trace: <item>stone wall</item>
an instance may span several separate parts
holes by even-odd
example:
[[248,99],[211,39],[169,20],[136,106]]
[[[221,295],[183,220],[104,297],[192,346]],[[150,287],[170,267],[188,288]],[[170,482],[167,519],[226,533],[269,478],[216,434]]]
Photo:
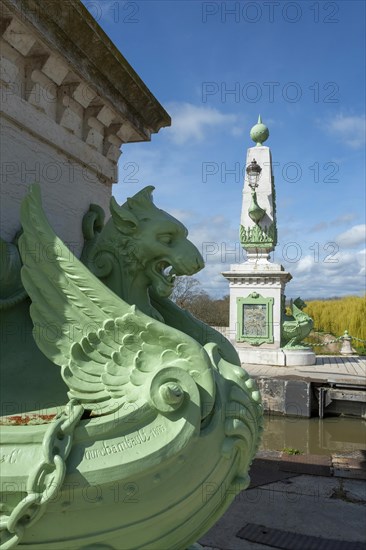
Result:
[[113,184],[119,180],[117,166],[122,144],[147,140],[162,127],[170,125],[170,117],[82,4],[78,1],[48,2],[45,10],[42,1],[0,0],[1,60],[0,82],[1,106],[1,236],[6,241],[12,240],[20,227],[18,209],[30,183],[40,182],[46,214],[58,235],[72,246],[76,254],[80,254],[83,242],[81,231],[82,218],[91,203],[99,204],[107,212]]
[[83,242],[82,229],[82,217],[87,211],[91,202],[101,205],[107,214],[109,213],[109,202],[111,194],[111,184],[102,184],[96,173],[87,166],[80,163],[49,143],[43,141],[32,135],[26,127],[17,125],[12,120],[6,119],[2,121],[1,133],[3,137],[0,144],[0,153],[2,161],[1,210],[1,237],[7,241],[11,241],[20,227],[19,216],[21,200],[27,192],[29,184],[36,182],[41,184],[43,205],[52,226],[58,236],[65,241],[74,253],[79,256],[81,252]]

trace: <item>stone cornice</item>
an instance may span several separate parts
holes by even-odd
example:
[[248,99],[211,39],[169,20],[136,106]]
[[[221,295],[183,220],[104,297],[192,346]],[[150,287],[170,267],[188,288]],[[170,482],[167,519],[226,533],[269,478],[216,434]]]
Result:
[[150,133],[158,132],[161,127],[169,126],[171,122],[170,117],[134,70],[79,0],[65,0],[58,2],[47,2],[45,10],[43,0],[3,0],[4,4],[19,17],[22,23],[33,28],[38,34],[39,38],[53,50],[57,50],[60,55],[71,65],[76,74],[93,85],[99,95],[112,103],[117,110],[123,112],[125,106],[128,105],[128,118],[145,133],[144,128],[148,129]]
[[[27,127],[27,120],[37,121],[27,129],[80,161],[92,165],[109,184],[117,181],[117,162],[121,153],[120,148],[123,143],[149,140],[151,133],[156,132],[162,127],[170,125],[170,117],[80,2],[75,0],[47,3],[47,10],[42,2],[34,0],[1,0],[1,29],[2,67],[0,81],[2,92],[2,105],[5,115],[16,123]],[[55,142],[56,125],[61,131]]]
[[251,279],[247,278],[246,280],[240,279],[234,278],[236,279],[229,279],[230,286],[235,287],[255,287],[257,286],[261,288],[280,287],[284,286],[285,282],[287,282],[282,279],[278,278],[265,278]]
[[251,273],[235,271],[223,272],[222,274],[229,282],[231,286],[259,286],[264,287],[283,286],[293,278],[290,273],[284,271],[274,272],[271,273],[267,271]]

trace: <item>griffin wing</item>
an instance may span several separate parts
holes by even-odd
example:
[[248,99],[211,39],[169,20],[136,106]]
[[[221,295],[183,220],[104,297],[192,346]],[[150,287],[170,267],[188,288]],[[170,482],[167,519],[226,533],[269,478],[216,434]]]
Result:
[[295,320],[291,321],[285,321],[283,324],[283,332],[289,336],[295,336],[299,331],[299,323]]
[[20,240],[20,250],[23,262],[22,281],[32,301],[30,312],[34,324],[33,335],[38,346],[49,359],[61,367],[62,376],[69,388],[69,397],[75,397],[88,409],[100,413],[110,412],[120,407],[126,402],[146,403],[146,393],[142,389],[151,383],[154,373],[173,367],[184,370],[194,379],[201,396],[201,406],[207,413],[211,410],[215,396],[215,386],[211,363],[205,349],[187,335],[147,316],[121,299],[89,271],[71,252],[53,231],[42,209],[40,187],[34,184],[22,204],[21,217],[24,232]]

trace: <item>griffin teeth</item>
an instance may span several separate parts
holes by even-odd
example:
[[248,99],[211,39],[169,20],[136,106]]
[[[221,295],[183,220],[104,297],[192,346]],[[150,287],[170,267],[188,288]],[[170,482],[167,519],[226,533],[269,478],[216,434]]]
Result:
[[172,266],[168,266],[163,269],[162,273],[169,283],[173,283],[176,277],[175,271],[173,267]]
[[169,264],[165,261],[161,261],[156,265],[156,269],[158,273],[167,280],[168,283],[173,284],[174,281],[176,276],[175,269]]

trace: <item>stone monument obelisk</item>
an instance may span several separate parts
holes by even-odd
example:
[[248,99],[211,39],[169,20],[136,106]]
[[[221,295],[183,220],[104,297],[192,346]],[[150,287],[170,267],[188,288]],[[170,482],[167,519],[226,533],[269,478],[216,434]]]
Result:
[[286,317],[286,321],[295,333],[287,349],[282,347],[284,343],[283,325],[285,318],[285,286],[293,277],[281,265],[270,261],[270,253],[275,249],[277,242],[276,201],[271,152],[269,148],[262,144],[269,138],[269,129],[262,123],[260,115],[258,122],[251,130],[250,135],[256,146],[248,148],[246,162],[246,175],[244,183],[240,230],[240,242],[247,255],[247,259],[244,263],[231,265],[231,270],[222,274],[230,282],[230,319],[229,334],[243,362],[281,366],[300,364],[313,364],[315,357],[314,353],[303,346],[294,346],[291,342],[300,342],[311,323],[308,316],[295,307],[298,317]]

